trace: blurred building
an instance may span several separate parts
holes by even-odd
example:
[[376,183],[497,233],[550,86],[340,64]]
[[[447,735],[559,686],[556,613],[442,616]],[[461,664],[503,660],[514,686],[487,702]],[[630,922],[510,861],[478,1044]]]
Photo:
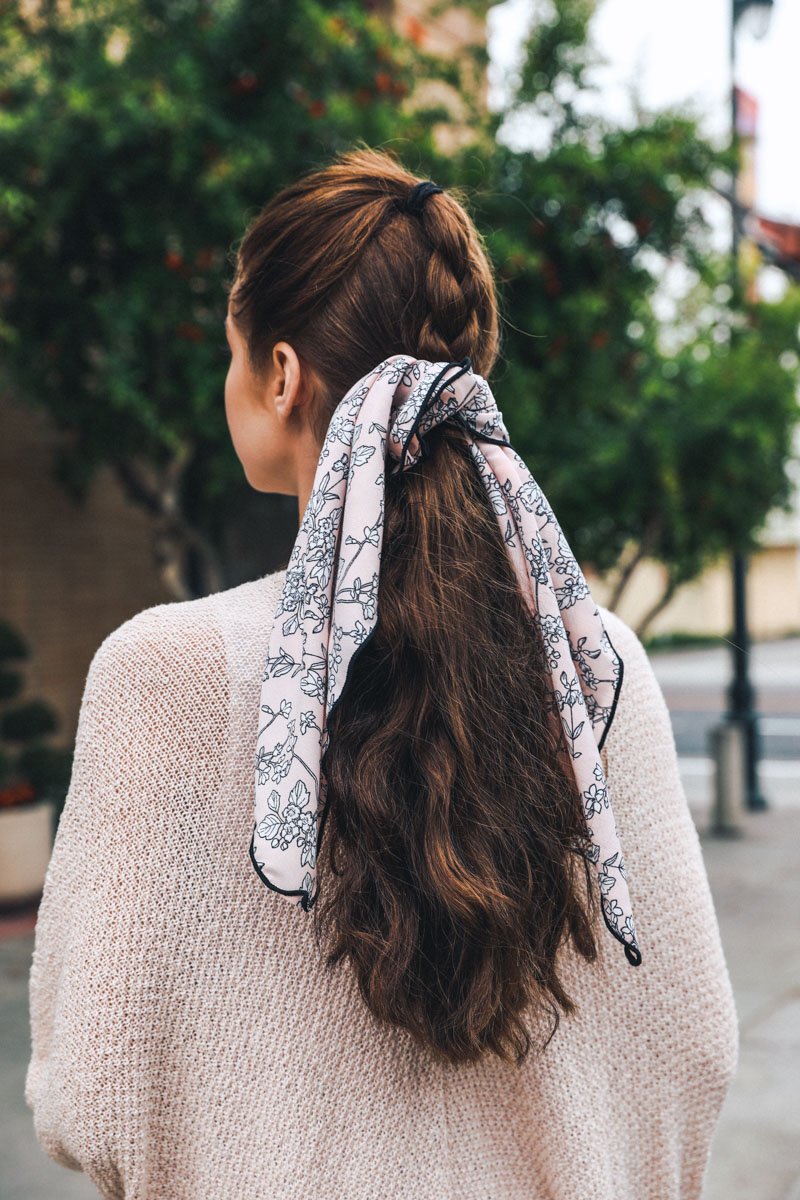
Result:
[[477,107],[485,110],[488,100],[488,79],[485,63],[487,40],[487,13],[491,0],[473,8],[453,5],[444,10],[438,0],[389,0],[385,8],[397,33],[428,53],[456,60],[459,70],[460,90],[442,80],[420,79],[406,103],[411,109],[425,105],[442,104],[450,112],[450,119],[433,126],[433,132],[438,149],[443,153],[454,152],[462,145],[475,139],[463,97],[469,95]]
[[32,657],[24,675],[31,695],[48,699],[64,721],[64,742],[74,728],[84,680],[93,653],[106,634],[140,609],[169,599],[157,576],[153,561],[149,523],[143,511],[127,501],[112,471],[103,468],[92,487],[85,505],[74,503],[52,476],[52,457],[61,437],[45,411],[24,406],[6,390],[0,393],[0,509],[3,527],[0,542],[0,616],[14,625],[31,646]]
[[[748,616],[750,631],[755,639],[780,637],[800,633],[800,481],[792,514],[772,513],[761,539],[761,548],[750,560],[747,581]],[[719,564],[709,568],[696,580],[681,587],[648,627],[648,635],[688,634],[699,635],[729,635],[733,622],[732,577],[730,559],[723,559]],[[617,608],[618,614],[634,628],[666,586],[667,569],[657,563],[645,560],[638,567]],[[610,583],[592,579],[591,586],[598,602],[604,603],[610,592]],[[800,455],[800,435],[797,440],[797,451]]]

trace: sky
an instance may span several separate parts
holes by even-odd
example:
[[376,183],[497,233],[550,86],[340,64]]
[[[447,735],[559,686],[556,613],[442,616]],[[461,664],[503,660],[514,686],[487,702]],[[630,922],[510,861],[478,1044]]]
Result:
[[[608,63],[593,75],[602,88],[593,101],[605,114],[627,125],[633,119],[629,93],[633,87],[649,110],[684,104],[701,117],[701,129],[719,145],[728,138],[730,114],[729,40],[731,0],[599,0],[589,31],[592,44]],[[800,223],[800,158],[798,130],[800,107],[800,1],[775,0],[767,35],[759,41],[742,21],[737,30],[737,83],[756,97],[759,104],[757,160],[757,209],[764,217]],[[490,105],[502,86],[502,77],[515,60],[531,14],[548,12],[550,0],[508,0],[489,9]],[[513,129],[514,145],[534,131]]]

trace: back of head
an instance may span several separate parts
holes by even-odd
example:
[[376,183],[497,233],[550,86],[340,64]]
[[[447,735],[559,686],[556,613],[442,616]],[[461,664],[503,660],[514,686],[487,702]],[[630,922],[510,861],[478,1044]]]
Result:
[[[462,429],[441,423],[427,437],[429,453],[410,468],[387,476],[377,629],[352,665],[330,723],[330,741],[324,759],[328,812],[318,868],[331,875],[320,889],[319,925],[330,937],[328,964],[349,960],[363,998],[378,1019],[402,1027],[450,1062],[471,1061],[488,1051],[520,1064],[532,1045],[526,1013],[542,1009],[552,1016],[551,1034],[574,1006],[559,979],[557,955],[567,937],[590,962],[596,957],[594,896],[586,856],[586,823],[559,722],[553,715],[547,662]],[[435,361],[470,357],[475,371],[488,378],[499,351],[499,324],[493,274],[479,233],[453,189],[430,195],[418,213],[400,211],[418,179],[386,152],[357,148],[283,189],[251,223],[238,249],[236,285],[230,306],[256,369],[268,362],[274,342],[285,338],[323,386],[313,420],[321,441],[336,405],[355,382],[391,354],[404,353]]]

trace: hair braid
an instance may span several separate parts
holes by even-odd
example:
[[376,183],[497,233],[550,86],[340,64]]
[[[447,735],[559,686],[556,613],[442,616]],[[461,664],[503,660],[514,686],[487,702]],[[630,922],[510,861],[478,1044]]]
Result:
[[485,275],[474,252],[476,233],[474,226],[466,221],[461,205],[453,202],[446,193],[431,195],[418,218],[431,248],[422,288],[428,307],[419,330],[416,355],[434,360],[462,359],[481,341],[480,313],[486,311],[493,301],[487,291]]

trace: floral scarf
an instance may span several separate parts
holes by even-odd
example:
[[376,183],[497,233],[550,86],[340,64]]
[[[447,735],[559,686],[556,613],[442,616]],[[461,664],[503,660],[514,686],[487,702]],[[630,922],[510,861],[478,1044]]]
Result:
[[316,900],[315,866],[324,826],[326,781],[320,765],[329,741],[327,720],[343,689],[351,659],[376,627],[384,514],[385,469],[404,470],[426,455],[425,434],[441,422],[458,423],[468,432],[470,449],[487,490],[506,547],[549,661],[552,687],[583,805],[589,834],[587,857],[594,865],[606,927],[622,944],[632,966],[641,963],[623,858],[599,753],[611,725],[623,676],[623,662],[611,644],[584,577],[545,496],[513,447],[488,382],[472,370],[471,360],[438,363],[398,353],[381,362],[352,386],[334,411],[318,461],[313,488],[292,551],[269,642],[261,688],[255,770],[255,817],[249,857],[265,885],[308,911]]

